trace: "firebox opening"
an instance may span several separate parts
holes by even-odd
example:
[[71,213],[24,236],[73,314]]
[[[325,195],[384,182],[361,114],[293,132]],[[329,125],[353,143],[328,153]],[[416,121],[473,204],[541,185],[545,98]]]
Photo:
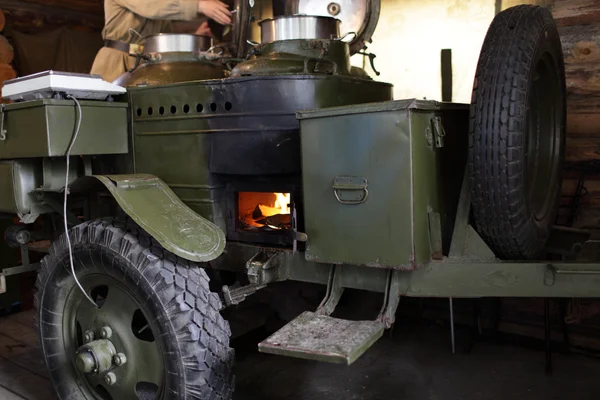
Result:
[[238,229],[243,231],[258,232],[275,232],[290,229],[292,224],[291,217],[291,193],[244,192],[238,192]]

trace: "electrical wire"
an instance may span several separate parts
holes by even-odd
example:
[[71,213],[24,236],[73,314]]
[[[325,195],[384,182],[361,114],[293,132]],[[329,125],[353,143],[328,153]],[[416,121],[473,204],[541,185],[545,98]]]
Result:
[[69,182],[70,158],[72,149],[74,145],[80,130],[82,119],[82,109],[78,100],[73,95],[67,95],[66,97],[74,101],[77,108],[78,114],[77,122],[75,131],[66,153],[66,169],[63,208],[63,218],[65,233],[69,255],[71,271],[74,279],[77,285],[86,298],[93,304],[96,309],[98,306],[94,300],[89,296],[77,278],[74,266],[72,246],[69,233],[67,214],[67,206],[69,190],[68,188]]

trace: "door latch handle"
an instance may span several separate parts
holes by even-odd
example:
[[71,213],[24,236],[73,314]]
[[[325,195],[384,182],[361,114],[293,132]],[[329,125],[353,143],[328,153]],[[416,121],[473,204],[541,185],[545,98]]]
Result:
[[368,186],[367,178],[341,176],[334,179],[333,189],[336,199],[340,204],[349,205],[356,205],[365,203],[369,195]]

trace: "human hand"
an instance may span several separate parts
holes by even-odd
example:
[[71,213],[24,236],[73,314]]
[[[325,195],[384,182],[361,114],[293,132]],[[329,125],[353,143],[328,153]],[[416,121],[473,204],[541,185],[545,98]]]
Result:
[[195,33],[196,35],[207,36],[212,36],[212,33],[207,21],[206,21],[202,23],[196,31]]
[[231,24],[231,12],[226,4],[218,0],[198,0],[198,11],[208,17],[223,25]]

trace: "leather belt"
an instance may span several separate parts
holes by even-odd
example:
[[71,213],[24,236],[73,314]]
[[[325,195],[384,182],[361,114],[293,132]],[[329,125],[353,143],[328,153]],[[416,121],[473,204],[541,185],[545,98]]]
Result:
[[108,39],[104,41],[104,46],[110,48],[118,50],[124,52],[129,53],[130,49],[130,44],[122,41]]
[[115,49],[126,53],[130,55],[135,55],[139,53],[143,50],[143,45],[128,43],[116,40],[108,39],[104,41],[104,47]]

